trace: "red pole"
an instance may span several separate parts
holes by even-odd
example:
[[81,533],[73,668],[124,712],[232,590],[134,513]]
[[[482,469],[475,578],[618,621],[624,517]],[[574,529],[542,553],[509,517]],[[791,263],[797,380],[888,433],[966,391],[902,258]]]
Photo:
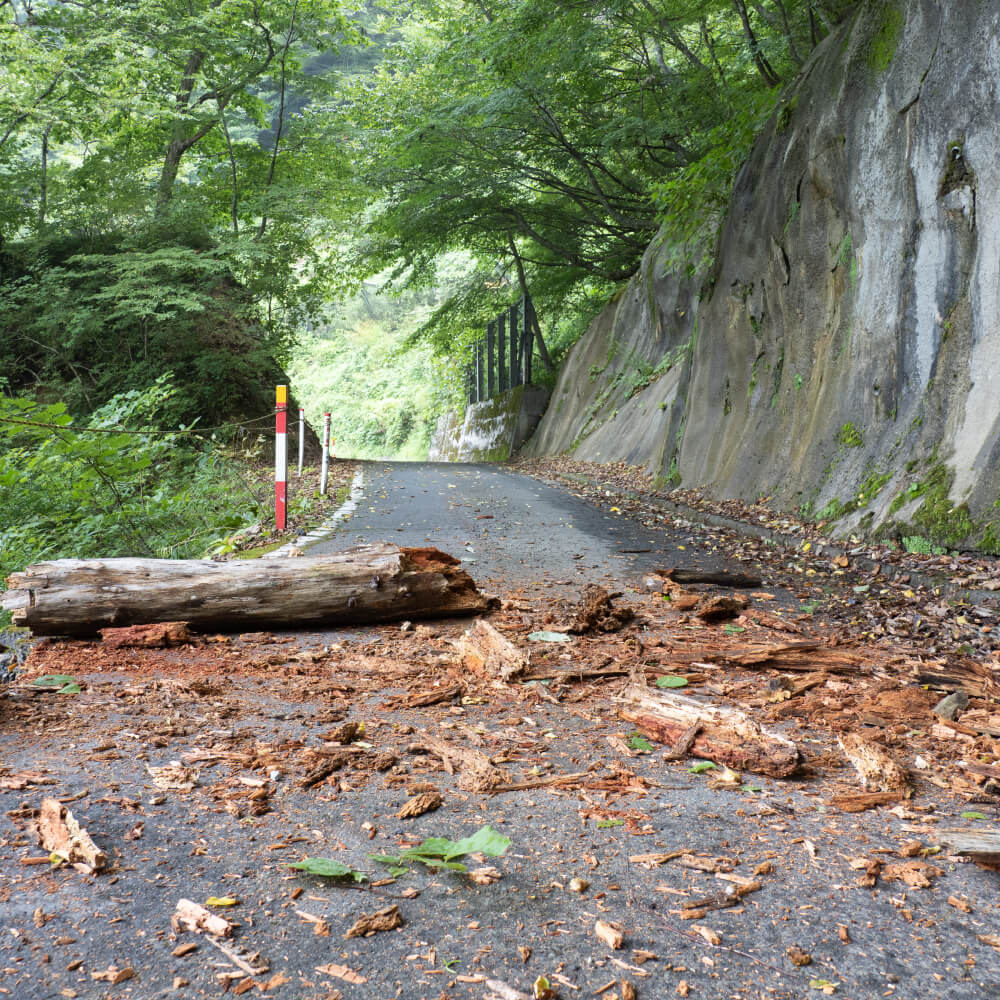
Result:
[[275,521],[277,530],[284,531],[287,525],[287,386],[280,385],[276,387],[276,433],[275,456]]

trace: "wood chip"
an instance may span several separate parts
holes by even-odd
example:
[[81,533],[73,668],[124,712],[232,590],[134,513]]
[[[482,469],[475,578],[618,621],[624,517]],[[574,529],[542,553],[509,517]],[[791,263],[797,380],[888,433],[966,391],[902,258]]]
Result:
[[219,937],[227,937],[232,934],[233,926],[227,919],[210,911],[203,906],[190,900],[181,898],[178,902],[171,922],[174,932],[191,931],[197,933],[205,933]]
[[315,971],[323,975],[327,975],[337,978],[354,985],[361,985],[366,983],[367,979],[347,966],[335,963],[315,967]]
[[136,973],[133,967],[127,967],[119,968],[115,966],[110,966],[107,970],[91,972],[91,978],[96,981],[108,982],[113,985],[119,984],[135,977]]
[[926,862],[913,860],[904,862],[885,865],[882,871],[882,878],[891,881],[901,881],[911,888],[931,888],[931,879],[942,874],[941,870]]
[[623,945],[624,941],[624,936],[620,929],[614,925],[603,920],[599,920],[595,922],[594,931],[597,937],[605,944],[609,947],[614,950],[620,949]]
[[856,734],[850,733],[839,738],[840,746],[858,774],[863,788],[870,792],[890,792],[897,793],[904,798],[909,797],[912,792],[907,772],[898,764],[884,748]]
[[363,914],[344,935],[345,938],[351,938],[371,935],[378,932],[389,931],[402,926],[403,922],[397,903],[371,914]]
[[428,791],[417,795],[407,801],[396,814],[399,819],[414,818],[439,808],[443,803],[443,798],[439,791]]
[[793,965],[803,967],[812,964],[812,956],[797,946],[793,945],[786,948],[786,954]]
[[64,805],[55,798],[43,798],[35,830],[39,842],[44,849],[68,862],[91,872],[99,872],[107,867],[107,856],[93,841],[87,832]]

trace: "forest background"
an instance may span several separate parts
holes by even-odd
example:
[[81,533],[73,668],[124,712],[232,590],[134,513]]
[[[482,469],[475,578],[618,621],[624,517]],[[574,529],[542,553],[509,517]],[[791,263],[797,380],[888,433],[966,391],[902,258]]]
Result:
[[710,276],[714,244],[736,171],[818,42],[853,10],[841,0],[505,0],[390,0],[350,4],[325,0],[3,0],[0,20],[0,577],[39,558],[97,555],[204,556],[263,515],[268,501],[241,470],[266,441],[275,382],[289,380],[314,422],[331,410],[340,455],[422,458],[436,416],[460,400],[467,347],[499,310],[530,291],[554,365],[540,375],[548,380],[591,318],[624,285],[653,239],[670,248],[669,265]]

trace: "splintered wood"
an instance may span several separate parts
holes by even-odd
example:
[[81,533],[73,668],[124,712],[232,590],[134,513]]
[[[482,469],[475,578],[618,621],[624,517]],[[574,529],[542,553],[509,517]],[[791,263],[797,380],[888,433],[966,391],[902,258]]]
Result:
[[528,668],[528,657],[494,627],[481,619],[476,621],[472,629],[466,632],[456,645],[465,667],[479,676],[496,677],[505,682],[515,679]]
[[186,621],[156,623],[151,625],[138,625],[119,628],[109,628],[101,629],[102,642],[110,649],[129,648],[164,648],[185,643],[191,641],[191,634]]
[[846,734],[840,738],[840,746],[858,774],[863,788],[870,792],[887,792],[895,793],[902,797],[908,797],[912,792],[908,775],[904,769],[894,760],[884,748],[855,734]]
[[403,920],[397,903],[371,914],[362,914],[344,935],[347,939],[356,937],[369,936],[379,932],[392,930],[402,926]]
[[511,778],[509,772],[495,766],[486,755],[474,749],[459,746],[434,737],[424,737],[421,741],[410,745],[411,752],[425,752],[437,756],[441,759],[445,771],[450,774],[459,773],[458,785],[461,790],[479,792],[488,792],[498,786],[510,783]]
[[43,798],[36,828],[39,843],[48,851],[86,873],[99,872],[107,866],[107,855],[93,841],[88,833],[62,803],[53,798]]
[[795,743],[783,735],[763,728],[739,710],[698,701],[692,697],[654,690],[634,682],[626,688],[621,697],[620,717],[634,725],[643,735],[673,747],[683,740],[690,740],[692,726],[697,728],[690,752],[694,756],[739,769],[776,777],[788,777],[797,771],[801,763],[800,753]]

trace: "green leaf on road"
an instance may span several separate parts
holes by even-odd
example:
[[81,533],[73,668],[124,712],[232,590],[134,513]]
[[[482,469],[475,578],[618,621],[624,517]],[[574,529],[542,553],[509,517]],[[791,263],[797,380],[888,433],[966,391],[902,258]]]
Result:
[[59,674],[45,675],[32,681],[32,686],[48,688],[57,688],[55,693],[62,694],[76,694],[81,692],[81,688],[72,675]]
[[572,641],[572,637],[564,633],[543,630],[531,633],[527,637],[529,641],[544,642],[568,642]]
[[291,868],[314,875],[332,878],[350,878],[359,883],[367,880],[367,874],[351,868],[333,859],[318,857],[307,857],[301,861],[290,865]]
[[710,761],[701,761],[689,767],[689,773],[699,774],[711,769],[715,769],[716,765]]
[[613,818],[611,819],[602,819],[597,822],[597,828],[601,829],[619,827],[624,826],[624,820]]
[[962,819],[977,820],[984,820],[987,818],[983,813],[976,811],[967,811],[960,814]]
[[634,733],[630,738],[628,742],[629,747],[636,750],[650,752],[654,749],[652,744],[646,739],[640,735]]

